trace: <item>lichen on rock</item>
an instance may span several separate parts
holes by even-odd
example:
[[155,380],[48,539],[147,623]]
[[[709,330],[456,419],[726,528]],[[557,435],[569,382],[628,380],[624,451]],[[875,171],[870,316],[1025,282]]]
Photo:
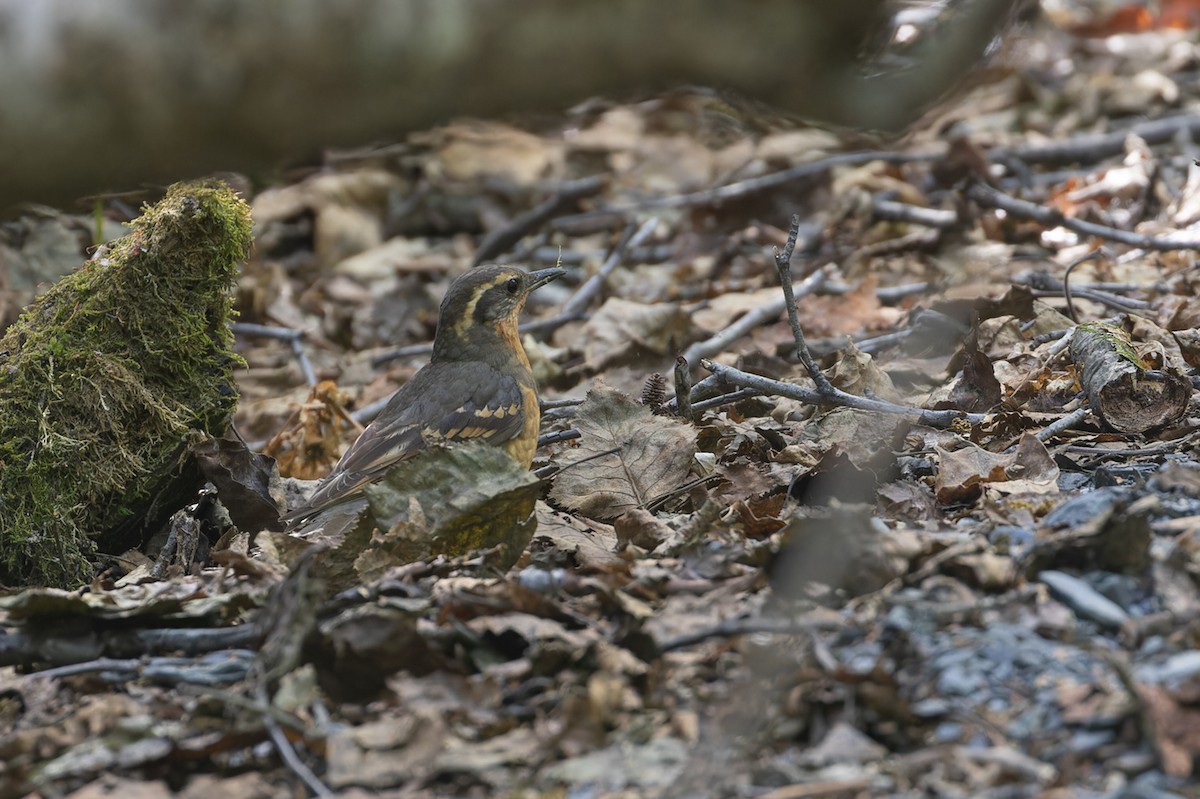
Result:
[[138,543],[139,519],[164,498],[192,440],[222,434],[238,401],[231,370],[241,362],[232,349],[230,289],[252,242],[249,206],[220,181],[178,184],[134,222],[131,234],[109,244],[106,252],[56,284],[34,302],[0,339],[0,583],[72,586],[91,578],[96,547],[116,548]]

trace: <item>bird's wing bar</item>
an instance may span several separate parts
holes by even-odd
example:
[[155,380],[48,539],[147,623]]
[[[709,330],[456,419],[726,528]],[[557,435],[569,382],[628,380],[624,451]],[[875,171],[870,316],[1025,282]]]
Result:
[[485,390],[476,390],[473,396],[439,419],[436,423],[425,426],[421,432],[426,441],[450,441],[472,439],[481,439],[493,444],[505,442],[521,433],[524,423],[524,397],[516,380],[498,375]]

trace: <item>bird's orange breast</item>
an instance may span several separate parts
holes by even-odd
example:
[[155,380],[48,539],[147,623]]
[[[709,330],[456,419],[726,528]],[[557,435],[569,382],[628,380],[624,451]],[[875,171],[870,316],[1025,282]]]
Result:
[[521,390],[523,401],[523,427],[520,434],[506,442],[502,445],[506,452],[525,468],[530,468],[533,456],[537,448],[537,442],[540,429],[540,410],[536,391],[532,386],[522,385]]

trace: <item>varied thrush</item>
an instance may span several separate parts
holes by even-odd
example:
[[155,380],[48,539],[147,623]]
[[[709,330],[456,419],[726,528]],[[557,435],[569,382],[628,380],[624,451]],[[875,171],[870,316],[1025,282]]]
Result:
[[553,268],[527,273],[510,265],[474,268],[453,281],[441,303],[431,360],[392,396],[373,423],[367,427],[304,504],[281,517],[293,528],[324,511],[360,496],[364,486],[380,478],[388,468],[436,442],[479,439],[501,447],[527,469],[531,464],[539,433],[540,413],[535,381],[518,333],[518,317],[530,292],[566,273],[563,269]]

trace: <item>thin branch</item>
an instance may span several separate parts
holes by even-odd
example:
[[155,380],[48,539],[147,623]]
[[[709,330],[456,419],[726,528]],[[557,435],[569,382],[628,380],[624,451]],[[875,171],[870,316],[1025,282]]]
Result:
[[1001,163],[1015,159],[1021,162],[1054,165],[1076,163],[1092,163],[1124,152],[1128,136],[1133,133],[1151,145],[1169,141],[1185,130],[1192,139],[1200,135],[1200,114],[1186,113],[1140,123],[1129,128],[1105,134],[1087,134],[1063,140],[1031,145],[1020,145],[1009,148],[1000,147],[991,149],[987,153],[989,160]]
[[763,394],[782,396],[813,405],[828,405],[852,408],[860,410],[900,415],[912,418],[916,423],[943,428],[961,418],[974,425],[987,419],[987,414],[970,413],[954,410],[928,410],[850,394],[830,385],[828,391],[808,389],[792,383],[784,382],[748,373],[738,369],[705,359],[702,364],[718,378],[731,385],[755,389]]
[[487,235],[481,243],[472,262],[472,266],[476,266],[506,252],[526,235],[536,230],[567,207],[586,197],[597,194],[607,183],[607,177],[603,175],[595,175],[563,183],[551,197],[534,208],[516,217],[507,225]]
[[800,216],[796,214],[792,216],[787,242],[782,252],[775,252],[775,263],[779,274],[789,321],[795,341],[795,353],[820,392],[826,395],[835,390],[814,360],[805,340],[798,318],[798,312],[792,284],[790,260],[799,234],[800,224]]
[[596,274],[592,275],[564,305],[560,315],[571,319],[575,318],[586,309],[600,292],[604,282],[623,261],[630,250],[643,244],[654,232],[658,225],[658,219],[652,216],[633,232],[629,233],[613,250],[609,257]]
[[1076,427],[1086,418],[1090,411],[1086,405],[1067,414],[1044,428],[1036,434],[1036,438],[1043,442],[1049,441],[1065,431]]
[[742,181],[696,192],[655,199],[627,205],[609,207],[605,210],[625,212],[682,207],[719,205],[725,202],[772,189],[804,178],[822,176],[837,166],[866,164],[876,160],[896,164],[938,160],[944,156],[940,153],[924,153],[910,154],[882,151],[859,151],[837,154],[815,161]]
[[141,659],[116,659],[103,657],[92,660],[51,668],[25,675],[24,679],[28,680],[39,679],[54,679],[96,672],[117,672],[135,674],[147,663]]
[[544,399],[540,400],[540,407],[543,412],[554,409],[569,408],[574,408],[581,404],[584,400],[583,398],[563,398],[554,400],[548,399]]
[[[756,328],[773,320],[786,309],[786,299],[781,297],[750,310],[725,328],[706,340],[691,345],[683,354],[690,364],[724,351],[731,344]],[[831,272],[831,268],[823,268],[810,275],[794,288],[795,296],[804,296],[818,292],[827,280]]]
[[692,384],[688,359],[680,355],[676,360],[676,365],[674,369],[674,376],[676,407],[681,418],[691,423],[694,419],[690,400],[691,384]]
[[1086,262],[1098,259],[1102,253],[1102,247],[1096,247],[1086,254],[1075,259],[1066,266],[1062,280],[1063,292],[1067,307],[1067,316],[1078,325],[1080,321],[1075,311],[1070,284],[1070,276],[1074,269]]
[[1063,227],[1085,236],[1094,236],[1138,248],[1157,251],[1200,250],[1200,239],[1179,237],[1173,238],[1150,236],[1131,232],[1067,216],[1057,210],[1013,197],[981,183],[975,183],[965,191],[968,197],[984,206],[1000,209],[1016,217],[1036,222],[1048,228]]
[[877,219],[887,221],[902,222],[930,227],[941,230],[949,229],[959,224],[960,220],[958,214],[952,210],[925,207],[883,199],[874,199],[872,207],[873,216]]
[[[315,795],[324,799],[332,799],[335,795],[300,758],[274,717],[269,712],[260,712],[260,718],[273,744],[287,767],[296,774],[309,790]],[[255,697],[262,708],[271,708],[271,702],[264,683],[260,682],[255,689]]]
[[721,622],[712,627],[692,633],[669,638],[660,643],[658,649],[661,654],[693,646],[714,638],[728,638],[746,634],[763,633],[783,635],[795,635],[826,630],[837,630],[845,628],[846,624],[839,620],[822,619],[814,620],[800,620],[784,618],[751,618],[747,619],[732,619]]
[[300,330],[249,323],[241,323],[235,322],[230,325],[232,331],[237,334],[273,338],[288,342],[293,354],[296,358],[306,383],[310,387],[315,386],[317,382],[312,364],[302,344],[305,333]]
[[580,438],[581,434],[578,430],[569,427],[569,429],[542,434],[538,440],[538,448],[544,446]]
[[762,392],[758,390],[750,388],[743,388],[732,392],[709,398],[705,400],[693,403],[691,407],[694,414],[717,407],[733,403],[756,396],[761,396]]

